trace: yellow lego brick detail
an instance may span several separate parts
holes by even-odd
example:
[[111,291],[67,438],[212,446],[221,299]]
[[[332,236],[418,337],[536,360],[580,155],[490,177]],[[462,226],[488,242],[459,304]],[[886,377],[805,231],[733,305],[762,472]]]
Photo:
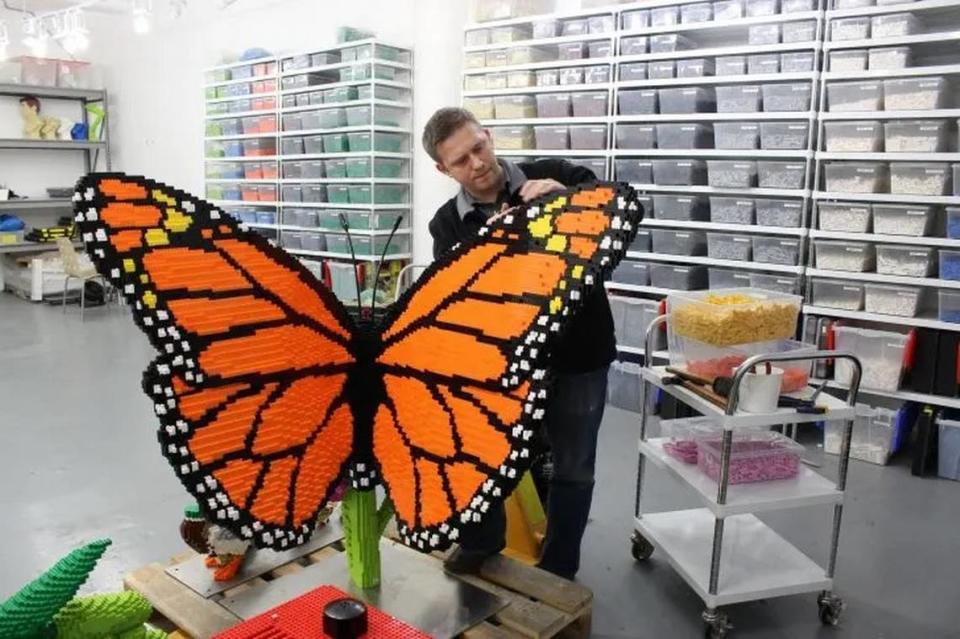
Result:
[[550,203],[545,206],[544,209],[548,213],[559,208],[561,208],[567,204],[567,198],[564,196],[562,196]]
[[187,215],[176,209],[172,208],[166,208],[166,218],[163,225],[169,230],[173,232],[183,232],[187,230],[192,223],[192,217]]
[[567,246],[567,236],[556,234],[549,238],[546,244],[546,248],[548,251],[561,252],[565,250]]
[[169,205],[174,206],[176,205],[176,200],[163,192],[163,191],[158,189],[154,189],[151,194],[153,199],[158,202]]
[[162,229],[154,228],[146,231],[145,236],[148,245],[153,246],[167,245],[170,244],[168,234]]
[[566,290],[566,282],[565,280],[561,280],[559,283],[559,288],[562,290]]
[[131,259],[127,258],[123,260],[123,267],[125,272],[129,273],[133,273],[136,268],[134,261]]
[[545,238],[552,234],[553,230],[552,221],[552,215],[545,215],[538,218],[528,224],[528,229],[532,236],[536,238]]
[[554,297],[550,302],[549,309],[551,314],[555,314],[562,310],[563,304],[561,297]]
[[576,279],[581,279],[583,274],[583,265],[576,265],[572,270],[572,277]]
[[152,309],[156,307],[157,299],[156,295],[151,291],[147,291],[143,294],[142,299],[146,306]]

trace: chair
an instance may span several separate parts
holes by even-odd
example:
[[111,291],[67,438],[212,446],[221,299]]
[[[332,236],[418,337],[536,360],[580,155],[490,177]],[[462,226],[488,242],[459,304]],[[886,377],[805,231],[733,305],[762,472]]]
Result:
[[67,238],[58,238],[56,241],[63,264],[65,275],[62,303],[63,312],[66,313],[66,306],[68,287],[71,279],[80,280],[80,311],[81,321],[83,321],[85,306],[85,285],[88,281],[99,280],[104,287],[105,295],[109,292],[109,286],[105,278],[97,272],[93,265],[81,259],[81,255],[76,250],[71,240]]

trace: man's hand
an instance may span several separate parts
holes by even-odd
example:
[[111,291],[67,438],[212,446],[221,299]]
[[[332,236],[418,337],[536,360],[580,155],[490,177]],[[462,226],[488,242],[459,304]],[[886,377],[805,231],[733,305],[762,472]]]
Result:
[[526,203],[537,198],[566,188],[562,183],[552,179],[541,179],[537,180],[529,180],[524,183],[519,192],[522,201]]

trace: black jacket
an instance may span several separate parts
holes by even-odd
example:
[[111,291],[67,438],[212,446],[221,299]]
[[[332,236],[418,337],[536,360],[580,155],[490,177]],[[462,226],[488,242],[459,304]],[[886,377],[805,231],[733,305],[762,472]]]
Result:
[[[601,284],[585,300],[582,308],[555,350],[551,361],[553,369],[561,373],[577,373],[591,371],[607,365],[616,358],[616,343],[612,316],[605,289]],[[434,241],[433,250],[435,259],[458,243],[472,238],[486,222],[485,216],[477,211],[471,211],[461,220],[454,197],[440,207],[429,224],[429,229]],[[523,162],[516,164],[528,179],[553,179],[567,186],[595,180],[595,175],[589,169],[574,165],[564,160],[545,159],[533,162]]]

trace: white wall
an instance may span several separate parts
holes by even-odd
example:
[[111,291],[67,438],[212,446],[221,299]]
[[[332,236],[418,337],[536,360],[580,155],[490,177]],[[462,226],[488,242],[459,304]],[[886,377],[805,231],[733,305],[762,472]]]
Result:
[[[438,173],[419,145],[419,134],[428,116],[439,106],[459,103],[462,31],[467,13],[466,0],[356,0],[349,2],[306,0],[243,0],[224,12],[214,8],[215,2],[191,3],[188,12],[178,21],[158,14],[152,32],[141,37],[131,32],[129,16],[91,16],[88,21],[93,43],[84,57],[102,66],[109,100],[111,146],[114,170],[147,175],[201,195],[203,191],[203,69],[254,46],[280,52],[319,48],[334,43],[337,26],[349,25],[374,31],[381,39],[414,49],[414,224],[415,262],[429,262],[432,248],[426,226],[435,209],[455,192],[452,182]],[[48,162],[40,173],[36,167],[10,170],[11,159],[0,155],[0,180],[22,185],[29,195],[41,195],[51,173],[64,174],[59,183],[71,184],[82,167],[55,156],[56,172]],[[0,104],[0,137],[18,137],[19,118],[14,119]],[[0,18],[18,26],[18,15],[0,10]],[[59,55],[53,48],[48,55]]]

